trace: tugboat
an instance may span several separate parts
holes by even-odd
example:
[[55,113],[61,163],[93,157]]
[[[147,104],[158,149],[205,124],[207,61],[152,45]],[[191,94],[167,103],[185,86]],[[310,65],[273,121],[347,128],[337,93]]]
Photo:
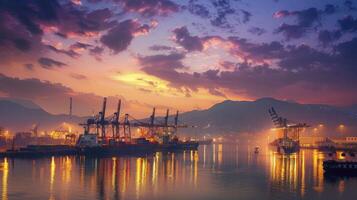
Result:
[[[355,153],[351,152],[346,155],[347,154],[343,152],[339,155],[341,159],[337,159],[331,158],[324,161],[323,162],[323,168],[325,172],[325,174],[330,175],[337,175],[356,176],[357,174],[357,160],[353,158],[355,158]],[[330,157],[334,154],[330,153],[329,155]]]
[[254,149],[254,153],[257,154],[259,153],[259,146],[256,146]]

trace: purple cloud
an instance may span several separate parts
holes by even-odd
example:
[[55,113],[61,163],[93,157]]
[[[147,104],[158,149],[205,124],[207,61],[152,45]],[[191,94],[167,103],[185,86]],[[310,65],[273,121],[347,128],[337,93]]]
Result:
[[68,64],[62,63],[64,62],[57,61],[53,59],[45,57],[42,57],[38,59],[38,62],[43,68],[48,69],[54,69],[55,67],[60,68],[67,65]]
[[109,48],[116,54],[127,49],[127,48],[130,44],[136,34],[145,34],[149,31],[151,27],[145,24],[144,25],[140,25],[140,23],[136,21],[132,20],[125,20],[116,25],[115,27],[109,30],[107,34],[103,35],[100,39],[100,40],[103,44]]
[[187,50],[190,51],[202,51],[203,49],[203,45],[200,38],[197,36],[191,36],[186,27],[184,25],[183,27],[177,28],[173,30],[174,36],[175,34],[174,41],[178,44],[179,44]]

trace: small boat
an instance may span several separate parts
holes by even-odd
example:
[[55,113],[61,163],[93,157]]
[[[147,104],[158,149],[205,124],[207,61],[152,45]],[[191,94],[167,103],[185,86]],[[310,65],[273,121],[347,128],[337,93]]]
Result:
[[257,154],[259,153],[259,147],[257,145],[254,149],[254,153]]

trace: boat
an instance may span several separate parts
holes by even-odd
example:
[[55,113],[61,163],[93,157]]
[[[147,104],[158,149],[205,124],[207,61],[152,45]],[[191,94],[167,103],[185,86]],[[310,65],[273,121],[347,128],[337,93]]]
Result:
[[254,149],[254,153],[257,154],[259,153],[259,147],[257,145]]
[[97,134],[91,134],[87,133],[89,134],[84,134],[80,136],[77,142],[76,147],[78,154],[82,155],[93,156],[109,156],[113,155],[132,154],[147,154],[154,153],[158,146],[158,144],[149,141],[144,138],[139,138],[133,139],[129,141],[124,140],[110,140],[107,142],[99,142],[98,139]]
[[327,161],[323,161],[323,168],[326,174],[339,175],[357,175],[357,161],[345,161],[329,160],[325,160]]
[[299,141],[296,141],[290,138],[286,137],[282,138],[280,138],[271,143],[271,145],[276,147],[277,152],[282,153],[289,154],[293,153],[298,152],[300,148]]
[[357,161],[355,158],[355,153],[353,152],[332,152],[328,153],[328,159],[326,159],[323,163],[323,168],[326,175],[339,175],[356,176],[357,174]]
[[198,146],[199,146],[199,142],[195,141],[190,141],[192,140],[186,141],[180,141],[178,137],[176,136],[172,137],[172,139],[169,135],[165,135],[163,136],[162,137],[162,141],[158,144],[157,151],[176,151],[193,150],[197,150]]
[[14,149],[9,150],[0,153],[0,157],[24,158],[39,157],[54,156],[73,155],[77,155],[77,150],[73,147],[75,146],[67,145],[27,145],[29,146],[18,149],[14,150]]

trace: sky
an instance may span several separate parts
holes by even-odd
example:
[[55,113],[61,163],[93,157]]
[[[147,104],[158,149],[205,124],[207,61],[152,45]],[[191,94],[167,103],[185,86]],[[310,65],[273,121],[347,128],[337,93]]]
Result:
[[146,0],[30,0],[24,1],[2,0],[0,4],[0,97],[28,99],[38,104],[47,111],[55,114],[68,113],[69,98],[73,97],[73,113],[77,115],[88,115],[99,110],[104,96],[108,97],[109,109],[113,110],[118,100],[122,99],[124,111],[138,117],[147,117],[154,106],[158,109],[159,114],[164,114],[166,109],[185,111],[196,109],[204,109],[227,99],[236,100],[254,100],[259,98],[268,97],[305,103],[339,105],[357,104],[357,1],[331,0],[318,1],[304,0]]

